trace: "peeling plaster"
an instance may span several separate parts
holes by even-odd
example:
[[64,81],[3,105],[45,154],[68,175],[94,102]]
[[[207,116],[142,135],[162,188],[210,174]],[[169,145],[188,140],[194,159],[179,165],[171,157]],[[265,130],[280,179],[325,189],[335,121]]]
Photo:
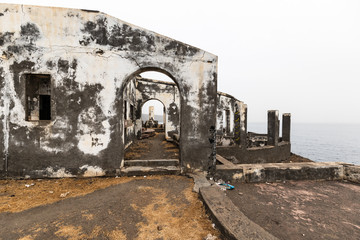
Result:
[[106,174],[104,170],[101,168],[97,166],[93,166],[85,165],[80,167],[81,170],[85,170],[84,174],[83,172],[83,177],[89,177],[104,176]]
[[105,120],[95,126],[94,126],[93,122],[97,122],[98,118],[96,114],[97,114],[95,108],[91,107],[91,108],[83,110],[79,115],[78,120],[78,127],[77,125],[78,132],[77,136],[78,142],[78,149],[86,154],[97,155],[101,151],[107,148],[110,141],[110,125],[108,121],[109,120]]
[[49,167],[45,169],[46,173],[47,176],[51,178],[58,178],[71,177],[75,177],[75,176],[71,174],[67,171],[66,172],[65,168],[61,168],[55,171],[53,167]]

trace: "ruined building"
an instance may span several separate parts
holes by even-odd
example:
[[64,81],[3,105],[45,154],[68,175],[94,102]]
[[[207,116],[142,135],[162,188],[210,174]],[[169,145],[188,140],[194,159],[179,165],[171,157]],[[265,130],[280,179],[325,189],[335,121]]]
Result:
[[[179,168],[184,172],[199,170],[214,170],[216,166],[216,151],[231,155],[238,161],[245,159],[263,162],[269,160],[286,158],[290,153],[290,117],[286,115],[282,141],[279,137],[277,112],[269,112],[269,131],[264,137],[265,146],[251,147],[248,140],[258,141],[246,131],[246,105],[231,96],[217,92],[217,56],[200,49],[125,22],[97,11],[4,4],[0,4],[0,151],[1,157],[0,176],[60,177],[67,176],[111,176],[120,174],[124,163],[124,150],[141,135],[141,107],[147,100],[158,99],[163,103],[165,110],[165,138],[178,140],[180,148]],[[170,77],[175,83],[140,78],[139,74],[148,71],[157,71]]]

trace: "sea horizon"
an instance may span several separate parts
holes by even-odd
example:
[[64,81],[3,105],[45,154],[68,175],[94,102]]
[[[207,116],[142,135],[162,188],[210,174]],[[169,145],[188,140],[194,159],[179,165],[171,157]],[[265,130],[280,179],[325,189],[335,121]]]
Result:
[[[360,165],[360,124],[356,123],[293,123],[291,125],[291,152],[310,159],[316,162],[343,162],[353,164]],[[248,131],[252,132],[263,133],[267,133],[267,123],[248,123]],[[280,137],[281,135],[281,126],[280,128]]]

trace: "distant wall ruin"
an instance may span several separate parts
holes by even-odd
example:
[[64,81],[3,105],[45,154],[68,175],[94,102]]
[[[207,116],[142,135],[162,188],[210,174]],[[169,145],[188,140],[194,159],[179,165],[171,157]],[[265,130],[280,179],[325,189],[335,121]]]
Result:
[[287,160],[290,156],[291,145],[290,142],[290,133],[291,115],[288,113],[283,114],[282,121],[282,137],[279,136],[280,124],[278,111],[272,110],[268,111],[268,129],[267,133],[255,133],[247,131],[247,105],[230,95],[224,93],[218,92],[217,97],[217,123],[216,127],[217,133],[217,153],[236,164],[245,163],[259,163],[282,162]]

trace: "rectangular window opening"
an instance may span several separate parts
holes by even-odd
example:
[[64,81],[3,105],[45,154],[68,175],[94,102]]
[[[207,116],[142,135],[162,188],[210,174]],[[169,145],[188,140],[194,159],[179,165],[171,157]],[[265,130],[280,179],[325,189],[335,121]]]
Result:
[[51,120],[51,79],[50,75],[36,74],[27,74],[26,77],[26,120],[29,121],[47,120]]
[[50,95],[39,95],[39,112],[40,120],[51,120],[51,99]]

